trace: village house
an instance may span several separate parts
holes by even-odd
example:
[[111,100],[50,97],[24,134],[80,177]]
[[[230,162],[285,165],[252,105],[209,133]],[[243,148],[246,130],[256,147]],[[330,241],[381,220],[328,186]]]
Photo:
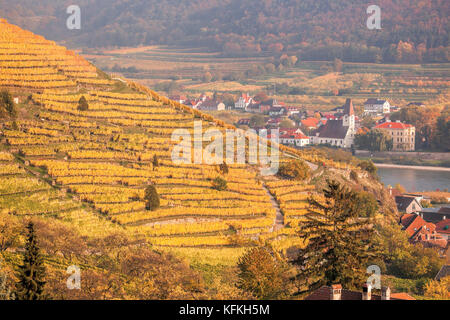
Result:
[[279,129],[280,134],[303,134],[302,130],[299,128],[281,128]]
[[296,114],[300,114],[300,110],[297,107],[293,106],[288,106],[285,108],[285,112],[288,117],[289,117]]
[[436,232],[449,242],[450,240],[450,218],[447,218],[436,223]]
[[376,125],[375,129],[385,130],[393,139],[393,151],[415,151],[415,127],[409,124],[404,124],[399,121],[395,122],[388,120],[386,122]]
[[395,196],[395,201],[399,212],[410,213],[420,212],[423,209],[420,202],[416,197],[412,196],[407,196],[401,195],[403,196]]
[[286,110],[284,107],[278,106],[274,106],[276,107],[271,107],[269,110],[269,114],[271,117],[275,117],[280,116],[285,114]]
[[450,207],[441,207],[439,208],[425,208],[421,210],[419,214],[425,221],[435,223],[435,224],[441,221],[448,219],[450,219]]
[[267,122],[267,126],[273,128],[279,127],[280,124],[282,120],[282,118],[278,117],[280,118],[273,118],[268,120]]
[[270,99],[263,101],[263,104],[268,105],[271,107],[283,107],[286,105],[282,102],[278,102],[278,100],[274,98]]
[[443,237],[437,232],[435,224],[426,221],[419,215],[412,213],[407,213],[401,217],[400,222],[404,231],[408,234],[409,241],[414,244],[419,243],[426,247],[438,249],[438,250],[441,255],[445,255],[445,253],[448,243],[447,239]]
[[237,102],[235,102],[235,109],[237,109],[246,110],[247,106],[253,102],[253,98],[248,95],[248,93],[246,94],[242,94],[239,98]]
[[356,291],[344,289],[343,290],[342,285],[339,284],[328,286],[323,286],[315,291],[305,298],[305,300],[416,300],[406,293],[391,293],[390,287],[381,287],[381,295],[372,294],[372,289],[371,285],[364,284],[362,291]]
[[387,113],[390,113],[390,105],[388,101],[386,100],[372,99],[368,99],[364,104],[364,113],[367,115],[376,116],[383,115]]
[[253,101],[252,103],[247,106],[245,110],[248,112],[253,113],[265,113],[269,111],[271,107],[270,106],[259,102]]
[[225,110],[225,104],[222,102],[212,99],[206,99],[198,105],[197,109],[199,110],[206,111],[221,111]]
[[191,100],[189,99],[184,102],[185,105],[190,107],[194,109],[198,109],[198,108],[202,102],[201,100],[197,100],[193,99]]
[[295,134],[285,133],[287,134],[280,135],[279,140],[280,138],[280,143],[287,145],[294,145],[298,147],[302,147],[306,146],[310,144],[310,138],[301,133],[293,133]]
[[237,124],[240,125],[249,125],[250,123],[250,119],[246,118],[242,119],[240,119]]
[[204,93],[202,94],[201,94],[197,100],[203,102],[207,100],[208,98],[208,96]]
[[312,138],[311,140],[313,144],[328,144],[339,147],[344,148],[351,148],[353,144],[356,131],[355,126],[355,114],[353,105],[351,99],[348,99],[343,107],[343,113],[342,117],[338,120],[329,120],[312,134]]
[[177,94],[179,95],[174,95],[170,96],[170,98],[169,99],[177,102],[181,104],[184,104],[185,103],[187,99],[186,96],[182,95]]
[[280,142],[281,144],[290,145],[294,145],[298,147],[303,147],[310,144],[310,138],[305,135],[304,134],[301,130],[300,128],[284,129],[280,128],[279,136]]

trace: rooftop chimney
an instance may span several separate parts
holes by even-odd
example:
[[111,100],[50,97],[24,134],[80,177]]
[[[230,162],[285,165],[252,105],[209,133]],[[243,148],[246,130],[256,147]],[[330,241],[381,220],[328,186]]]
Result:
[[391,291],[389,287],[382,287],[381,291],[382,295],[381,296],[381,300],[390,300]]
[[331,294],[330,299],[333,300],[341,300],[342,286],[340,284],[336,284],[331,286]]
[[371,288],[372,288],[370,284],[364,284],[363,288],[362,299],[363,300],[371,300]]

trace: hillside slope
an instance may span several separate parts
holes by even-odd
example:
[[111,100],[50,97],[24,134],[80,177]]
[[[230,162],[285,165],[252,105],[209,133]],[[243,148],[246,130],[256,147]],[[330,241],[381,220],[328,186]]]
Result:
[[[167,99],[136,83],[111,79],[81,58],[50,41],[10,24],[5,20],[0,20],[0,87],[6,88],[21,99],[17,119],[1,119],[0,124],[0,212],[5,215],[55,221],[75,230],[78,235],[90,241],[120,233],[132,244],[150,245],[159,250],[171,252],[212,264],[234,264],[238,256],[258,239],[271,242],[273,246],[281,251],[300,244],[295,236],[295,227],[307,212],[307,198],[312,194],[320,197],[318,188],[309,181],[284,180],[276,176],[264,177],[259,174],[260,165],[230,164],[228,174],[215,165],[197,164],[187,165],[175,164],[170,157],[174,143],[170,136],[175,129],[185,129],[192,133],[194,120],[203,120],[203,129],[216,128],[222,132],[232,127],[207,115]],[[382,202],[386,204],[385,215],[393,214],[392,201],[381,184],[356,167],[354,163],[336,162],[313,150],[303,151],[281,147],[283,153],[280,162],[298,158],[320,165],[313,174],[318,181],[328,176],[338,178],[350,186],[372,192]],[[155,211],[147,210],[144,198],[145,188],[150,184],[155,186],[160,196],[161,207]],[[218,177],[226,179],[228,189],[220,191],[213,188],[213,180]],[[88,110],[79,110],[78,103],[82,96],[88,101]],[[359,186],[348,179],[352,169],[360,178]],[[280,217],[276,215],[279,207],[283,216],[284,227],[277,231],[280,226]],[[276,198],[276,206],[268,191]],[[153,161],[156,155],[158,165]]]

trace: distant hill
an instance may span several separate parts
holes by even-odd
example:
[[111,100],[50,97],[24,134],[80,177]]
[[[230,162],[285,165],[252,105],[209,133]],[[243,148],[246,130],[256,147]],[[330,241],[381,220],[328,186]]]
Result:
[[449,19],[450,7],[447,0],[426,1],[422,0],[381,0],[376,3],[381,7],[382,30],[368,30],[366,26],[368,2],[356,0],[221,0],[81,0],[76,2],[82,9],[82,28],[78,31],[69,30],[65,27],[66,9],[72,2],[64,0],[42,0],[38,2],[30,0],[18,0],[13,3],[0,2],[0,11],[9,21],[58,41],[62,41],[73,47],[135,46],[150,44],[162,44],[206,47],[223,52],[228,55],[251,55],[262,52],[277,54],[285,52],[296,54],[302,59],[327,60],[338,58],[347,61],[376,62],[449,62]]

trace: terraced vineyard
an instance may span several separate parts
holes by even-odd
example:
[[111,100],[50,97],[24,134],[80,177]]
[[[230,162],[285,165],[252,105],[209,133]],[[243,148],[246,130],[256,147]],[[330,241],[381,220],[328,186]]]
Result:
[[[175,129],[186,129],[192,132],[194,120],[203,120],[203,131],[214,127],[223,132],[232,127],[209,116],[169,100],[138,84],[128,81],[126,85],[98,74],[94,66],[61,46],[0,20],[0,86],[32,95],[24,109],[29,115],[1,123],[0,184],[0,211],[18,215],[31,215],[60,220],[88,237],[108,234],[119,230],[126,233],[134,240],[148,243],[162,250],[171,250],[178,254],[205,259],[211,263],[229,263],[233,255],[240,253],[256,239],[272,242],[273,246],[281,250],[300,244],[294,236],[295,227],[306,213],[306,197],[316,189],[300,181],[281,180],[276,177],[265,178],[259,174],[260,165],[244,165],[230,164],[228,173],[223,174],[218,165],[196,164],[176,164],[170,159],[174,143],[170,136]],[[281,146],[283,154],[280,161],[285,162],[294,157],[336,168],[349,168],[347,164],[336,163],[311,152],[307,153]],[[150,184],[155,186],[161,200],[161,207],[155,211],[147,210],[144,198],[145,188]],[[227,181],[227,189],[223,191],[214,190],[212,180],[220,176]],[[285,227],[275,231],[276,211],[280,208],[284,218]],[[79,110],[78,103],[81,97],[85,98],[89,106],[87,110]],[[158,165],[154,166],[154,156],[158,158]],[[277,202],[267,192],[267,188]]]
[[0,66],[1,70],[0,77],[0,87],[26,88],[32,90],[36,90],[52,88],[75,88],[78,86],[86,86],[111,85],[113,81],[106,79],[101,79],[97,73],[97,69],[86,61],[65,48],[30,32],[13,25],[9,24],[4,19],[0,19],[0,24],[2,31],[0,35]]

